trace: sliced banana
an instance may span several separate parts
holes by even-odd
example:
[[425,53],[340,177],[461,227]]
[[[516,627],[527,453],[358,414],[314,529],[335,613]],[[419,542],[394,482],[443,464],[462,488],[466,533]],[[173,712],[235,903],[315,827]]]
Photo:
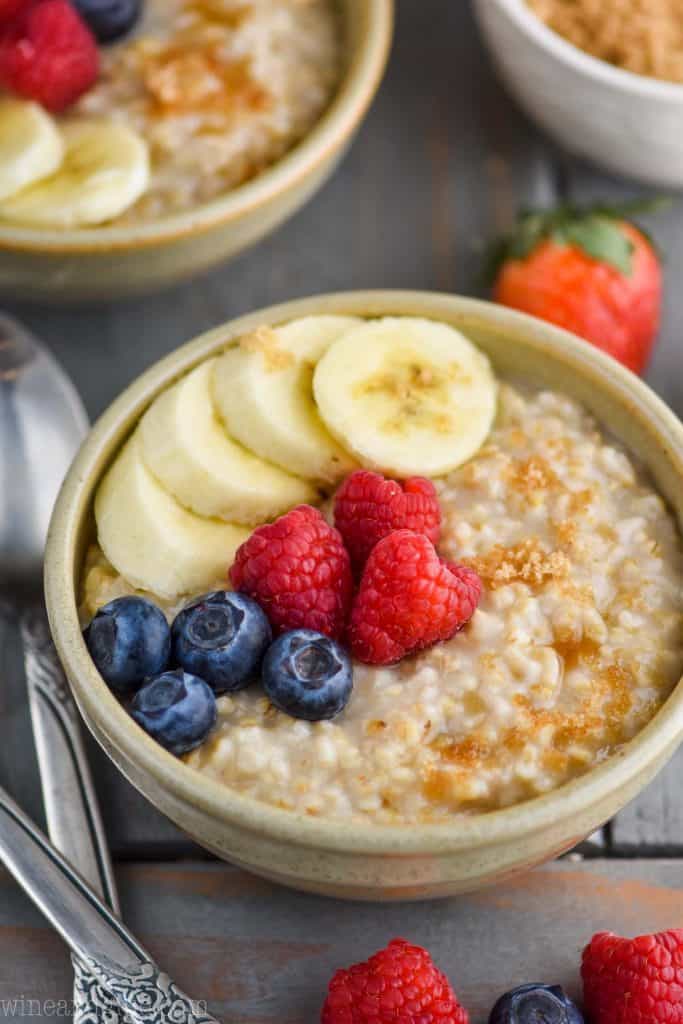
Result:
[[55,173],[0,203],[0,217],[13,222],[34,226],[67,229],[101,224],[118,216],[135,203],[148,187],[150,175],[150,165],[147,145],[141,137],[124,125],[114,120],[71,121],[62,128],[65,150],[63,161]]
[[134,587],[169,599],[211,588],[220,582],[224,585],[237,548],[250,534],[245,528],[197,516],[183,508],[156,480],[144,465],[137,432],[122,450],[100,485],[95,499],[95,516],[100,546],[106,557],[120,574]]
[[326,483],[335,483],[354,468],[354,462],[331,436],[319,417],[312,395],[312,378],[314,366],[330,345],[359,322],[356,318],[337,316],[310,316],[274,329],[262,326],[218,359],[214,372],[213,393],[217,409],[230,435],[260,456],[299,476]]
[[404,317],[370,321],[348,332],[331,347],[319,362],[314,375],[314,394],[321,417],[334,436],[366,466],[401,477],[417,474],[437,477],[460,465],[475,453],[487,437],[495,415],[497,387],[488,360],[467,338],[450,326],[424,319]]
[[64,154],[64,143],[53,118],[34,102],[2,97],[0,101],[0,201],[4,200],[36,182],[54,173],[61,165]]
[[310,484],[253,455],[229,437],[215,415],[211,397],[211,379],[216,359],[205,362],[156,399],[141,421],[140,432],[143,457],[148,468],[162,485],[183,505],[200,515],[238,523],[255,524],[274,517],[298,504],[315,502],[319,496]]

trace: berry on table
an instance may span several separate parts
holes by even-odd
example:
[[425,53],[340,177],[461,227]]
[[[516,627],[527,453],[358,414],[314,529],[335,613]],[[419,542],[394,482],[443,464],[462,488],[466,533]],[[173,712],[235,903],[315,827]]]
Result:
[[581,969],[585,1009],[592,1024],[683,1024],[683,928],[627,939],[608,932],[596,933],[584,950]]
[[412,477],[402,484],[373,472],[361,470],[351,474],[336,493],[334,509],[335,525],[343,537],[355,568],[361,569],[375,544],[396,529],[409,529],[427,536],[435,544],[439,541],[441,514],[434,484],[426,478]]
[[234,589],[247,594],[256,600],[268,617],[275,634],[292,629],[312,629],[334,638],[341,637],[345,629],[352,592],[352,578],[349,557],[339,533],[327,523],[318,510],[309,505],[301,505],[272,523],[257,528],[238,550],[229,576]]
[[331,980],[321,1016],[321,1024],[468,1024],[468,1014],[460,1004],[446,976],[436,967],[427,951],[402,939],[394,939],[389,945],[366,961],[338,971]]
[[36,5],[30,5],[13,20],[0,27],[0,84],[10,91],[39,103],[49,111],[58,112],[71,105],[95,83],[99,70],[99,54],[95,38],[69,0],[41,0]]
[[145,684],[136,694],[131,704],[131,716],[150,736],[171,753],[179,755],[189,752],[204,741],[216,722],[217,712],[215,695],[207,683],[198,677],[179,669],[166,672]]
[[101,675],[110,688],[118,694],[124,694],[141,684],[147,678],[162,673],[170,661],[171,637],[169,627],[163,612],[151,602],[141,597],[127,596],[116,599],[104,606],[98,611],[85,631],[84,636],[91,657]]
[[207,594],[190,602],[177,616],[172,627],[172,647],[174,661],[188,672],[199,676],[207,682],[216,693],[233,692],[246,687],[257,674],[264,654],[273,637],[266,615],[255,601],[241,594],[223,591]]
[[450,638],[468,622],[477,607],[481,592],[481,581],[474,571],[466,567],[442,562],[428,537],[408,530],[398,530],[386,537],[375,546],[368,558],[351,614],[349,636],[352,654],[359,660],[369,664],[387,665],[396,662],[406,655]]
[[110,42],[122,36],[130,31],[136,23],[140,15],[142,7],[142,0],[73,0],[76,7],[98,40],[103,43]]
[[520,986],[504,994],[495,1004],[489,1018],[489,1024],[583,1024],[583,1017],[578,1008],[559,985],[550,986],[536,983],[528,983]]
[[262,682],[266,694],[273,705],[290,716],[311,721],[316,721],[333,718],[343,710],[351,696],[353,681],[353,672],[350,656],[337,642],[322,634],[311,630],[294,630],[283,634],[272,644],[265,656],[262,669]]

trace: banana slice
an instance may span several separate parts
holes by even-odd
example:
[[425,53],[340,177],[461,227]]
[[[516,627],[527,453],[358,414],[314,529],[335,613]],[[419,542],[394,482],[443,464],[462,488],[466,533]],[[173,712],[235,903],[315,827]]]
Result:
[[10,221],[40,227],[53,227],[65,229],[101,224],[118,216],[135,203],[148,187],[150,175],[148,148],[143,139],[124,125],[114,120],[87,120],[68,123],[63,127],[63,137],[66,148],[62,164],[52,175],[0,203],[0,217]]
[[263,458],[275,463],[291,473],[316,481],[334,483],[354,469],[354,462],[331,436],[320,419],[312,397],[312,377],[315,364],[332,343],[359,322],[356,318],[336,316],[311,316],[274,329],[262,326],[218,359],[214,372],[213,393],[217,409],[230,435]]
[[216,359],[205,362],[156,399],[141,421],[140,432],[143,457],[148,468],[162,485],[183,505],[202,516],[214,517],[236,523],[255,524],[274,517],[300,503],[314,503],[319,496],[310,484],[255,456],[230,439],[216,417],[211,400],[211,379]]
[[0,201],[12,196],[33,183],[54,173],[61,165],[64,153],[64,145],[54,120],[38,104],[28,101],[5,98],[0,100]]
[[448,325],[423,319],[406,317],[370,321],[343,335],[321,359],[314,374],[314,396],[326,427],[366,466],[401,477],[419,474],[438,477],[464,462],[476,452],[488,435],[495,415],[497,387],[487,358],[460,333]]
[[245,528],[197,516],[185,509],[163,489],[143,464],[139,436],[137,432],[120,453],[100,485],[95,500],[95,515],[100,545],[107,559],[132,586],[169,599],[207,589],[222,581],[224,585],[237,548],[250,534]]

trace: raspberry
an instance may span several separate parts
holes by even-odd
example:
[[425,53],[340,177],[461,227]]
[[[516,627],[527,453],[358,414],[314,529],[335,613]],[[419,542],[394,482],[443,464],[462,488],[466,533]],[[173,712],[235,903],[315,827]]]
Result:
[[33,4],[36,0],[0,0],[0,23],[5,23],[19,13],[23,9]]
[[420,477],[409,478],[403,485],[373,472],[360,470],[350,475],[338,491],[335,501],[335,525],[342,535],[355,567],[361,569],[375,544],[394,530],[407,529],[424,534],[436,545],[439,539],[441,515],[436,491],[431,481]]
[[368,558],[351,614],[349,636],[352,653],[358,660],[371,664],[392,664],[408,654],[451,637],[466,624],[476,609],[481,592],[481,582],[474,570],[441,561],[430,540],[423,535],[407,530],[398,530],[386,537],[376,545]]
[[401,939],[393,939],[386,948],[376,953],[367,961],[336,972],[330,983],[327,997],[321,1013],[321,1024],[468,1024],[468,1014],[459,1003],[446,977],[434,964],[428,952]]
[[336,639],[341,637],[345,629],[352,593],[352,580],[349,557],[338,531],[330,526],[315,508],[303,504],[271,523],[257,528],[238,550],[229,576],[234,588],[254,598],[266,613],[276,634],[293,629],[312,629]]
[[606,932],[595,934],[583,953],[582,974],[585,1006],[592,1024],[683,1024],[683,930],[678,929],[651,935],[643,935],[631,940]]
[[37,4],[30,6],[0,31],[0,84],[15,93],[38,102],[51,112],[58,112],[72,104],[96,81],[99,69],[99,52],[93,35],[68,0],[41,0]]

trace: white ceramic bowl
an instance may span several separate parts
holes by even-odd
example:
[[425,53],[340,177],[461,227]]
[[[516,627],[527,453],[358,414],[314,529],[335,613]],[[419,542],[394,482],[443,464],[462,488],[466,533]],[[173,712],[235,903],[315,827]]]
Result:
[[660,187],[683,188],[683,86],[634,74],[588,55],[548,28],[532,11],[524,0],[474,0],[474,6],[481,29],[503,79],[510,91],[530,117],[553,138],[570,151],[587,158],[614,172]]

